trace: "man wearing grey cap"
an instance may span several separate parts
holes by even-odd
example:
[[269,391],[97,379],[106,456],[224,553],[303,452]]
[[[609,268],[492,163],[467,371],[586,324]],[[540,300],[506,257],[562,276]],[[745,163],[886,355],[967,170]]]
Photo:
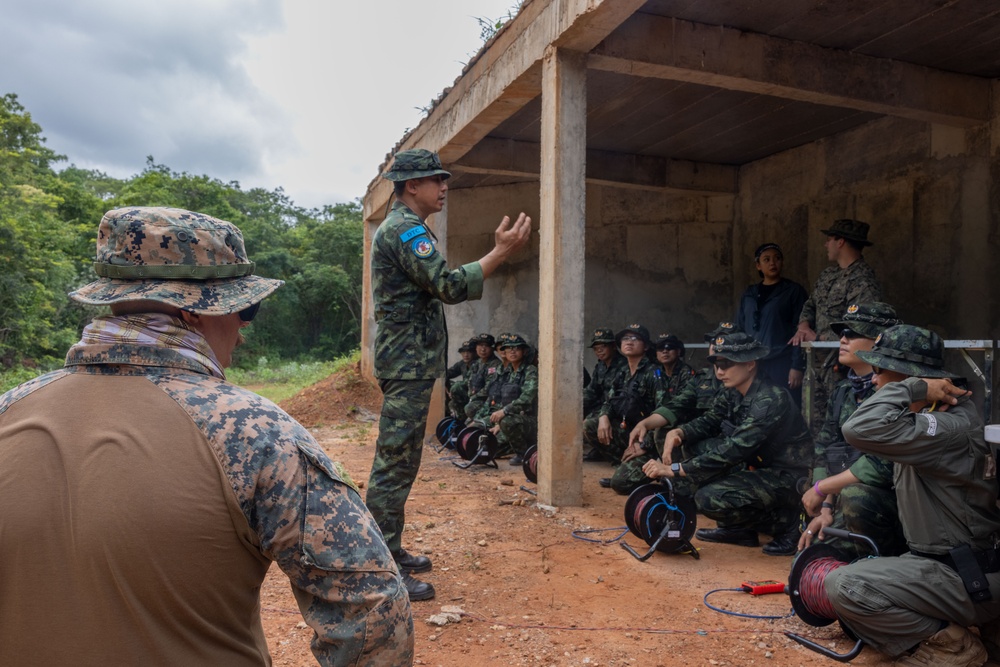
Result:
[[413,658],[413,626],[408,599],[387,545],[347,474],[332,463],[307,430],[270,401],[225,381],[225,370],[260,304],[283,282],[255,276],[239,229],[230,223],[181,209],[138,207],[109,211],[99,225],[95,269],[99,279],[70,294],[79,303],[110,306],[112,314],[95,317],[68,353],[65,367],[19,386],[0,397],[0,591],[0,665],[269,665],[271,661],[260,618],[260,587],[272,560],[288,576],[300,610],[313,635],[312,649],[320,665],[409,665]]
[[513,224],[506,215],[494,233],[495,247],[482,258],[452,270],[435,246],[436,238],[424,221],[444,208],[450,173],[443,168],[437,154],[421,148],[399,151],[383,177],[392,182],[396,199],[389,214],[374,234],[371,247],[371,280],[377,330],[374,346],[374,368],[383,396],[375,456],[368,484],[366,501],[380,528],[401,571],[411,600],[429,600],[436,594],[432,585],[411,576],[433,569],[429,557],[407,553],[402,546],[406,501],[419,468],[430,400],[435,380],[445,375],[447,336],[443,305],[478,299],[482,296],[484,280],[530,239],[531,220],[522,212]]

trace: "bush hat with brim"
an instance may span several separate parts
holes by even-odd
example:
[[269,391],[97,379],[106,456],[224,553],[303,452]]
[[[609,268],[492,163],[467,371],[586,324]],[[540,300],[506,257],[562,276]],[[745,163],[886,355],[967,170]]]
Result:
[[255,265],[247,258],[242,233],[234,224],[204,214],[173,208],[149,207],[133,207],[108,211],[99,224],[95,269],[99,279],[70,293],[72,300],[89,305],[108,305],[129,301],[149,300],[171,305],[193,313],[212,315],[223,315],[238,312],[260,301],[275,291],[284,281],[254,276]]
[[873,340],[888,327],[894,326],[902,323],[892,306],[883,302],[873,302],[849,305],[841,320],[830,323],[830,328],[839,338],[847,328],[856,332],[869,339]]
[[518,334],[507,334],[498,345],[498,349],[516,348],[519,347],[527,349],[531,347],[522,336]]
[[598,344],[614,344],[616,340],[614,332],[611,328],[602,328],[604,327],[595,329],[591,338],[590,345],[591,348]]
[[714,346],[714,353],[707,358],[711,364],[721,358],[740,363],[744,363],[761,359],[767,356],[769,352],[769,348],[751,336],[741,331],[730,333],[717,336],[712,342]]
[[866,223],[861,221],[850,219],[839,219],[834,221],[830,228],[821,230],[825,235],[839,237],[853,241],[863,246],[869,246],[874,245],[867,239],[870,226]]
[[742,330],[731,322],[720,322],[716,328],[704,335],[704,342],[711,343],[719,336],[738,332],[742,332]]
[[408,149],[396,153],[392,166],[382,174],[383,178],[395,182],[440,175],[446,179],[450,177],[451,173],[443,169],[438,154],[425,149]]
[[952,379],[960,377],[944,370],[944,347],[942,339],[935,333],[929,330],[911,325],[900,324],[887,329],[878,336],[871,351],[856,351],[856,355],[871,366],[897,372],[910,377],[935,378],[947,378]]

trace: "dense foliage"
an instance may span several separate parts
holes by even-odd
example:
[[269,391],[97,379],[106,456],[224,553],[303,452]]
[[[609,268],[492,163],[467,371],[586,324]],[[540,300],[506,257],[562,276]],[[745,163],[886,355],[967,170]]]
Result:
[[243,190],[238,182],[224,183],[211,177],[177,173],[149,157],[143,172],[124,180],[72,166],[56,172],[52,165],[66,159],[47,148],[41,129],[12,93],[0,97],[0,348],[0,371],[27,366],[57,366],[85,323],[99,310],[79,307],[65,296],[74,288],[96,278],[92,270],[97,224],[105,211],[122,206],[170,206],[199,211],[233,222],[243,231],[249,256],[256,262],[258,275],[286,280],[286,285],[266,301],[252,327],[246,328],[247,344],[237,351],[236,364],[253,367],[259,359],[333,359],[347,353],[359,345],[363,230],[360,203],[350,202],[309,210],[295,206],[280,188],[270,191],[259,188]]

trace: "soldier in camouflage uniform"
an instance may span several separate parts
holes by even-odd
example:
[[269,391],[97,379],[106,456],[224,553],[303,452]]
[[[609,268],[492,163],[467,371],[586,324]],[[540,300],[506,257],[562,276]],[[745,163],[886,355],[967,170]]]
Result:
[[[716,376],[714,366],[710,365],[689,378],[677,392],[663,392],[660,404],[650,416],[639,422],[630,434],[628,447],[623,454],[621,464],[616,468],[611,480],[611,488],[620,493],[626,495],[639,486],[651,482],[642,469],[647,461],[661,458],[667,430],[677,425],[694,419],[707,411],[719,392],[727,389]],[[712,342],[721,334],[738,331],[731,323],[725,322],[711,332],[705,334],[705,342],[709,344],[709,356],[713,353]],[[656,429],[655,437],[647,435]]]
[[536,443],[537,433],[537,404],[538,370],[536,366],[526,363],[525,358],[530,346],[518,333],[502,337],[500,345],[509,362],[509,366],[496,376],[489,389],[487,401],[475,419],[478,424],[489,429],[496,435],[500,452],[514,451],[514,457],[509,461],[512,466],[521,465],[523,455],[530,446]]
[[[881,289],[872,268],[864,259],[862,252],[864,247],[872,245],[868,239],[869,225],[858,220],[843,219],[835,221],[829,229],[821,230],[827,237],[825,244],[829,261],[837,263],[821,273],[802,309],[799,319],[798,330],[788,342],[795,347],[806,341],[836,341],[836,337],[830,328],[831,323],[838,320],[850,304],[877,302],[881,300]],[[814,432],[818,432],[821,416],[826,414],[826,407],[835,386],[846,376],[836,363],[838,354],[820,349],[813,354],[812,411]]]
[[[600,410],[603,406],[613,378],[627,363],[619,352],[615,343],[615,334],[611,328],[596,328],[592,335],[590,346],[597,358],[593,371],[583,393],[584,430],[588,429],[586,420],[593,420],[591,427],[595,433]],[[592,448],[583,455],[583,461],[602,461],[606,460],[598,449]]]
[[468,392],[468,385],[473,363],[476,357],[475,347],[471,340],[467,340],[459,348],[459,352],[462,357],[461,361],[457,362],[448,370],[447,377],[449,382],[448,389],[448,408],[450,413],[464,423],[467,419],[463,409],[469,399]]
[[8,575],[0,576],[0,665],[267,665],[271,663],[260,619],[260,587],[272,560],[286,573],[311,633],[313,654],[321,665],[409,665],[413,659],[412,617],[405,589],[383,538],[349,477],[327,456],[308,431],[270,401],[226,381],[224,371],[261,301],[283,283],[253,275],[240,230],[230,223],[180,209],[137,207],[108,211],[99,225],[95,268],[99,279],[70,294],[79,303],[111,306],[111,315],[96,316],[67,355],[65,367],[15,388],[0,397],[0,554]]
[[487,399],[488,388],[505,365],[505,359],[500,358],[495,352],[496,340],[491,334],[481,333],[472,339],[476,348],[477,358],[470,370],[470,376],[468,386],[469,398],[463,409],[468,420],[472,420],[481,410]]
[[[907,550],[898,515],[898,508],[893,483],[893,463],[874,455],[863,454],[845,442],[841,428],[862,402],[875,393],[873,368],[858,356],[857,352],[871,350],[877,337],[887,328],[901,323],[892,307],[884,303],[877,302],[870,304],[851,304],[841,320],[830,325],[840,336],[839,362],[849,368],[848,377],[836,388],[823,425],[815,441],[814,485],[803,494],[802,501],[807,513],[814,517],[799,542],[800,551],[810,545],[814,539],[825,539],[821,529],[831,526],[867,536],[876,542],[881,556],[895,556]],[[849,561],[870,553],[868,548],[853,541],[832,538],[825,541],[844,552],[843,559]]]
[[371,281],[377,330],[374,349],[375,374],[383,394],[378,441],[365,499],[402,571],[410,600],[433,598],[434,587],[411,576],[415,572],[427,572],[433,567],[428,557],[408,554],[401,546],[406,500],[418,472],[431,395],[435,379],[445,376],[447,337],[443,306],[482,297],[483,281],[512,254],[527,243],[530,233],[530,219],[522,213],[514,224],[505,216],[495,233],[495,248],[482,258],[452,271],[436,248],[434,234],[425,223],[426,217],[443,210],[450,173],[444,170],[437,155],[421,148],[397,152],[391,167],[382,176],[393,182],[396,199],[388,216],[373,235],[371,250]]
[[[795,487],[797,480],[807,474],[813,446],[808,430],[787,389],[775,386],[758,374],[755,361],[767,355],[767,348],[744,332],[717,337],[709,361],[713,363],[723,384],[734,391],[720,393],[707,413],[668,432],[661,461],[649,460],[642,469],[649,478],[670,477],[677,493],[693,496],[699,511],[718,522],[718,528],[697,530],[697,538],[706,541],[758,546],[758,531],[773,535],[775,539],[762,549],[768,555],[790,555],[795,553],[799,537],[798,526],[800,506]],[[671,453],[682,443],[695,445],[692,456],[679,463]]]
[[[636,424],[651,413],[660,400],[659,387],[654,373],[655,367],[648,354],[651,344],[648,330],[640,324],[631,324],[616,335],[621,352],[627,363],[612,379],[607,397],[597,420],[584,420],[584,444],[599,449],[605,458],[617,465],[627,445],[629,434]],[[599,483],[606,488],[610,488],[611,478],[602,478]]]

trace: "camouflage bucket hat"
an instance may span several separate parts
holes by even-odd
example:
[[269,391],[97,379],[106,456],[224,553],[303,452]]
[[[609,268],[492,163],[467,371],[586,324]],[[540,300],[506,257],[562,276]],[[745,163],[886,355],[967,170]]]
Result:
[[731,322],[720,322],[719,326],[704,335],[704,342],[711,343],[720,336],[738,332],[742,332],[740,328],[735,325]]
[[867,238],[870,227],[867,223],[851,219],[840,219],[834,221],[833,225],[828,229],[821,230],[821,232],[830,236],[835,236],[854,241],[864,246],[869,246],[873,244]]
[[207,215],[174,208],[136,207],[112,210],[106,213],[99,226],[94,267],[99,279],[69,294],[76,302],[92,305],[107,305],[128,301],[147,300],[165,303],[197,314],[222,315],[240,311],[262,300],[282,285],[284,281],[254,276],[255,264],[247,258],[242,233],[234,224]]
[[611,328],[598,328],[594,330],[589,347],[593,348],[597,344],[613,344],[617,341],[614,332]]
[[444,170],[437,154],[425,149],[408,149],[396,153],[392,166],[381,175],[389,181],[404,181],[431,176],[441,175],[446,179],[451,176],[450,172]]
[[521,347],[525,348],[529,348],[530,346],[522,336],[518,334],[505,334],[499,346],[500,349]]
[[661,334],[657,339],[655,343],[656,350],[674,349],[679,350],[681,356],[683,357],[685,352],[685,347],[683,343],[676,335],[670,334]]
[[494,337],[490,334],[486,333],[481,333],[471,339],[470,342],[473,346],[480,344],[486,344],[494,348],[496,342]]
[[911,377],[940,378],[954,378],[959,377],[944,370],[944,347],[942,339],[935,333],[929,330],[911,325],[900,324],[889,328],[879,334],[871,351],[857,351],[857,356],[874,367],[898,372]]
[[902,323],[892,306],[883,302],[871,302],[873,303],[855,304],[849,305],[841,320],[831,323],[830,328],[839,338],[847,328],[856,332],[869,339],[874,339],[887,328]]
[[621,338],[626,335],[630,334],[638,336],[646,344],[647,348],[650,347],[651,343],[650,335],[647,328],[639,324],[630,324],[616,334],[615,339],[616,343],[620,343]]
[[757,360],[767,356],[770,349],[751,336],[741,331],[736,331],[731,333],[725,333],[718,336],[712,342],[714,346],[714,354],[708,357],[708,362],[713,363],[720,358],[740,363],[744,363]]

